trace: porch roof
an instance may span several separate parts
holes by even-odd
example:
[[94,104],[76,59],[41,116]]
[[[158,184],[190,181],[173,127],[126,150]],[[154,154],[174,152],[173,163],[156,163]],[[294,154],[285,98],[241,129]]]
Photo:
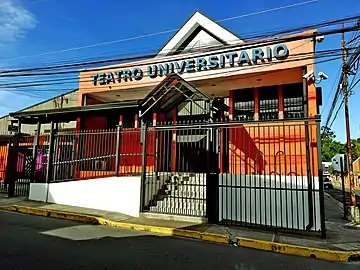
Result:
[[108,113],[112,111],[117,111],[122,109],[135,108],[135,109],[139,107],[138,101],[131,100],[133,101],[128,101],[112,103],[107,103],[92,105],[71,107],[59,109],[52,109],[32,111],[22,111],[10,113],[10,116],[20,120],[21,123],[28,124],[44,123],[57,122],[66,122],[75,121],[79,117],[90,114],[94,113],[99,114],[104,114]]

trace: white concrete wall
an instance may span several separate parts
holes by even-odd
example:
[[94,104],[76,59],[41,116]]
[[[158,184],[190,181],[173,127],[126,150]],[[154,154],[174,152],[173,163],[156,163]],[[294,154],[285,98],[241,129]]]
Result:
[[[266,175],[262,176],[252,175],[239,175],[223,174],[219,181],[219,221],[227,219],[252,224],[258,224],[285,228],[305,230],[306,226],[309,222],[308,205],[308,194],[306,190],[308,185],[306,176],[282,176]],[[318,178],[314,176],[314,180],[312,184],[313,188],[317,192],[313,192],[314,218],[315,226],[311,229],[316,231],[320,230],[320,213],[319,188]],[[303,191],[298,190],[303,189]]]
[[138,217],[140,212],[140,190],[141,176],[136,176],[132,177],[111,177],[95,179],[74,181],[54,183],[48,185],[43,183],[32,183],[30,186],[30,192],[29,199],[37,201],[46,201],[52,203],[96,209],[108,211],[117,212],[135,217]]

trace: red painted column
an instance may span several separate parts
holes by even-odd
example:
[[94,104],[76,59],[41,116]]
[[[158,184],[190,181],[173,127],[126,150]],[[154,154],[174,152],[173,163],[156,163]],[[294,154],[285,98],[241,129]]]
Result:
[[259,115],[260,111],[259,106],[259,90],[258,88],[254,88],[254,120],[259,120]]
[[[119,116],[119,123],[118,123],[120,127],[119,142],[119,153],[121,154],[123,152],[122,145],[122,133],[121,129],[123,124],[123,116],[121,113]],[[118,166],[118,171],[119,175],[122,175],[124,173],[125,169],[121,166],[121,161],[122,161],[119,157],[119,164],[115,165]]]
[[157,124],[157,113],[153,113],[153,126],[156,126]]
[[277,89],[278,89],[279,110],[279,119],[284,119],[284,102],[283,93],[283,89],[282,85],[279,85]]
[[122,126],[123,124],[123,115],[120,114],[119,119],[119,126]]
[[233,91],[229,91],[229,120],[233,120],[234,106],[234,100],[233,93],[234,93]]
[[138,128],[139,127],[138,114],[136,114],[134,118],[134,128]]
[[[177,137],[176,130],[173,130],[172,135],[172,152],[171,150],[172,156],[172,172],[175,172],[176,170],[176,158],[177,144],[177,140],[176,135]],[[173,124],[176,125],[177,115],[177,108],[174,108],[173,113]]]

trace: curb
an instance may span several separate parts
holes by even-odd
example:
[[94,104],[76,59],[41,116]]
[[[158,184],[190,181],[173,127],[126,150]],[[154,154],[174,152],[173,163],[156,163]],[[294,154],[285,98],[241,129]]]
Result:
[[128,229],[181,237],[206,241],[214,243],[235,245],[235,246],[279,253],[289,255],[307,257],[330,261],[343,262],[360,261],[360,251],[338,251],[286,244],[277,243],[265,241],[246,238],[238,239],[235,243],[228,236],[224,235],[189,230],[138,224],[134,224],[123,222],[118,222],[98,217],[82,214],[47,209],[43,209],[14,205],[10,205],[6,206],[0,206],[0,210],[16,212],[33,215],[69,220],[87,223],[103,225],[119,228]]

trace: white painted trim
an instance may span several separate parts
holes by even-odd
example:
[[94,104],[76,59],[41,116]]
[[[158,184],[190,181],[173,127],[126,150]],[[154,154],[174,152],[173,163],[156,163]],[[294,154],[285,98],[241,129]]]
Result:
[[242,44],[244,41],[224,28],[199,12],[196,12],[164,47],[157,55],[167,55],[177,50],[190,35],[200,26],[202,27],[224,42],[229,45]]

